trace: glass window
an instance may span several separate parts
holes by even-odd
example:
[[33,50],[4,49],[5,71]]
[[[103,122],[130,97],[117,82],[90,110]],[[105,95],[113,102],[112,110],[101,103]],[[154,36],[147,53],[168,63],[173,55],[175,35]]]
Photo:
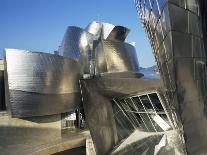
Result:
[[155,132],[156,131],[154,127],[154,124],[152,124],[152,120],[150,118],[147,114],[141,113],[140,115],[142,118],[149,132]]
[[[117,124],[118,136],[123,138],[124,137],[125,137],[134,131],[135,129],[140,130],[146,132],[159,132],[166,131],[172,129],[170,122],[166,113],[162,105],[158,95],[157,93],[147,93],[149,94],[144,94],[139,96],[129,97],[120,100],[116,100],[117,104],[122,105],[117,108],[117,106],[113,106],[114,112],[116,112],[114,115]],[[118,111],[118,108],[119,108],[123,109]]]
[[112,103],[113,113],[116,114],[121,110],[117,105],[116,103]]
[[144,96],[140,96],[140,98],[145,107],[147,111],[154,111],[151,103],[147,95],[142,95]]
[[118,114],[114,116],[115,118],[117,131],[119,140],[120,140],[129,136],[129,134],[131,134],[133,132],[134,128],[131,123],[127,118],[125,114],[124,116],[124,113],[120,111],[121,112],[116,113]]
[[122,108],[122,110],[126,111],[130,111],[130,109],[126,102],[122,100],[120,100],[117,102],[121,104],[119,104]]
[[125,101],[128,105],[131,111],[135,111],[136,112],[137,111],[136,108],[135,108],[133,103],[131,99],[130,98],[126,98],[128,99],[125,99]]
[[137,119],[139,123],[139,127],[141,127],[139,129],[144,131],[148,131],[148,129],[144,121],[144,120],[139,113],[134,113],[134,114]]
[[142,105],[141,101],[140,101],[139,97],[133,97],[132,100],[133,100],[135,105],[137,108],[139,112],[145,111],[143,106]]
[[166,131],[170,129],[171,129],[171,127],[168,120],[166,115],[165,114],[163,115],[154,114],[150,114],[150,117],[157,131]]
[[154,94],[149,94],[150,99],[153,104],[154,107],[157,112],[163,111],[164,113],[164,110],[157,95],[156,93],[152,93]]

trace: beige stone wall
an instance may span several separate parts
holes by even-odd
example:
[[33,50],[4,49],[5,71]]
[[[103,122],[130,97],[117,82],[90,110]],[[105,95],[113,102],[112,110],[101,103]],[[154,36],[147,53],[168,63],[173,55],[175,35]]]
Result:
[[61,139],[61,128],[60,115],[45,116],[43,117],[26,118],[24,119],[12,118],[5,112],[0,112],[0,150],[6,150],[4,151],[13,150],[15,155],[15,152],[22,152],[24,155],[24,152],[33,152],[37,147],[37,151],[40,146],[47,144],[45,143],[50,143],[59,139]]

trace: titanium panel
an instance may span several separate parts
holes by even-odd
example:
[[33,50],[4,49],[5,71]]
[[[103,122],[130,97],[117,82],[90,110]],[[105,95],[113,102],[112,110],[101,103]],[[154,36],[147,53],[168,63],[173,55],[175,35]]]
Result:
[[115,26],[111,32],[110,33],[106,40],[110,40],[119,41],[125,42],[124,41],[126,38],[130,30],[128,28],[121,26]]
[[102,40],[99,44],[96,49],[96,55],[97,71],[98,73],[109,72],[109,73],[114,72],[122,72],[127,71],[136,72],[139,70],[139,66],[136,53],[134,46],[133,46],[129,44],[117,41],[106,40]]
[[[185,139],[186,151],[189,154],[206,154],[207,152],[206,146],[207,136],[207,114],[206,85],[206,46],[206,16],[207,4],[205,0],[172,0],[166,1],[163,12],[160,12],[160,16],[156,16],[157,7],[152,6],[152,12],[150,7],[146,6],[148,0],[145,2],[140,0],[136,0],[135,2],[138,13],[148,35],[157,63],[159,67],[164,84],[166,88],[166,93],[169,94],[168,98],[169,102],[173,105],[176,110],[180,122],[177,127],[184,130],[182,135]],[[155,30],[159,28],[159,20],[161,20],[161,26],[163,33],[163,39],[159,39],[154,31],[154,27],[155,25]],[[146,20],[148,14],[153,15]],[[162,45],[157,48],[156,44]],[[158,4],[162,0],[157,0]]]
[[6,92],[7,96],[7,105],[11,113],[12,117],[21,117],[38,116],[56,114],[66,112],[78,108],[80,104],[80,94],[78,82],[82,71],[80,65],[75,61],[71,59],[56,55],[49,54],[45,53],[24,51],[25,50],[11,49],[6,49],[5,52],[6,68],[5,73],[6,77],[5,84],[7,87]]
[[103,27],[102,31],[103,39],[107,39],[107,38],[113,29],[114,29],[115,25],[114,25],[107,23],[102,23]]
[[96,36],[88,32],[87,32],[80,28],[79,27],[69,26],[66,32],[60,48],[60,55],[64,56],[65,57],[71,58],[79,62],[83,67],[84,73],[89,73],[89,61],[93,47],[93,40],[94,40]]
[[71,58],[78,61],[80,57],[81,52],[80,49],[79,45],[80,41],[81,34],[83,33],[83,29],[82,29],[78,27],[73,26],[69,26],[66,31],[59,50],[59,54],[62,56]]
[[[207,42],[207,30],[206,32],[207,28],[207,2],[205,0],[201,0],[199,1],[200,3],[199,7],[200,13],[200,17],[202,21],[201,25],[202,29],[203,37],[203,42],[206,42]],[[207,55],[207,49],[206,51],[207,47],[207,44],[205,43],[204,45],[205,51],[205,55]]]
[[96,39],[100,38],[100,37],[102,34],[102,24],[98,22],[94,21],[93,21],[85,28],[85,32],[86,31],[94,35]]
[[123,78],[118,76],[114,77],[112,72],[110,78],[104,76],[90,79],[81,79],[80,81],[83,98],[83,104],[86,117],[86,121],[92,137],[95,147],[97,155],[109,154],[113,149],[116,146],[121,142],[118,139],[117,133],[117,129],[113,115],[113,110],[112,108],[113,104],[112,99],[115,97],[121,97],[126,96],[132,94],[136,94],[143,91],[158,90],[162,89],[162,80],[156,80],[140,79],[131,77],[127,77]]
[[90,23],[85,29],[85,31],[86,31],[94,35],[97,41],[101,35],[104,39],[108,40],[121,41],[123,42],[126,38],[130,30],[128,28],[121,26],[115,26],[111,24],[107,23],[101,23],[94,21]]
[[[168,8],[169,6],[169,17],[165,17],[167,18],[170,18],[171,24],[171,30],[179,31],[180,32],[187,33],[188,31],[188,25],[189,27],[188,18],[188,11],[187,11],[184,9],[175,5],[169,3]],[[181,21],[183,22],[180,22]]]

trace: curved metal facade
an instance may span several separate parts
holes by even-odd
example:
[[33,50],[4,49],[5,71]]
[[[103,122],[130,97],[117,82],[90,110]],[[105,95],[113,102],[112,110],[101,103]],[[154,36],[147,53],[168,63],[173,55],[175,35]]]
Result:
[[140,0],[136,0],[136,8],[147,33],[158,65],[161,73],[161,76],[167,89],[166,93],[170,104],[177,110],[177,113],[183,126],[185,142],[187,151],[190,154],[206,154],[207,152],[206,144],[207,140],[207,122],[206,81],[206,55],[204,47],[206,46],[206,42],[204,42],[206,31],[205,23],[206,21],[206,5],[202,4],[205,1],[199,0],[182,0],[178,1],[172,0],[167,1],[159,0],[155,1],[146,0],[146,2]]
[[107,39],[108,40],[120,41],[124,42],[124,41],[126,38],[130,30],[128,28],[121,26],[115,26],[108,36]]
[[[111,24],[107,23],[101,23],[93,21],[83,30],[82,28],[72,26],[68,28],[66,32],[61,46],[59,50],[60,55],[66,57],[71,58],[79,62],[83,66],[84,74],[89,74],[92,72],[97,72],[93,70],[95,68],[99,71],[96,73],[111,72],[132,71],[137,72],[139,67],[138,66],[138,62],[135,49],[134,47],[126,43],[123,43],[129,32],[128,28],[121,26],[115,26]],[[94,67],[94,60],[98,66]],[[110,56],[112,53],[112,57]],[[98,58],[98,60],[95,59]]]
[[5,80],[5,84],[7,88],[6,91],[7,96],[6,97],[7,105],[9,108],[13,117],[21,117],[38,116],[56,114],[65,112],[76,109],[80,103],[80,93],[79,89],[78,80],[80,79],[81,69],[80,65],[76,62],[74,60],[55,55],[45,53],[24,51],[22,50],[10,49],[6,49],[5,57],[6,61],[6,65],[5,76],[7,80]]
[[137,72],[139,68],[138,63],[136,52],[134,46],[133,46],[129,44],[117,41],[105,40],[101,40],[101,41],[96,48],[95,52],[96,54],[96,59],[95,57],[96,63],[96,64],[97,73],[101,73],[110,72],[108,73],[115,72],[124,72],[126,71]]
[[64,56],[65,57],[71,58],[82,64],[82,65],[84,69],[84,73],[89,73],[89,64],[88,59],[90,55],[92,48],[93,41],[95,38],[95,36],[89,33],[78,27],[70,26],[69,26],[66,31],[65,35],[63,39],[62,44],[59,51],[60,55]]
[[62,56],[71,58],[75,60],[79,60],[80,56],[80,46],[79,48],[81,34],[83,33],[83,29],[82,29],[78,27],[73,26],[69,26],[66,31],[65,35],[64,35],[62,43],[59,50],[60,55]]
[[[125,97],[132,94],[136,94],[144,91],[155,90],[162,90],[162,80],[156,80],[140,79],[136,77],[124,77],[126,78],[116,76],[116,77],[112,74],[110,78],[103,76],[99,78],[85,79],[80,79],[81,88],[83,95],[84,109],[86,116],[86,121],[96,149],[96,153],[99,155],[111,154],[113,155],[112,150],[116,148],[124,141],[126,137],[122,138],[119,138],[120,131],[123,135],[126,131],[130,134],[136,129],[135,126],[131,128],[132,124],[127,120],[132,118],[124,113],[127,112],[119,109],[115,111],[115,105],[113,101],[114,97]],[[153,145],[148,145],[148,143],[142,139],[139,146],[134,147],[133,144],[124,146],[123,149],[127,146],[133,146],[132,149],[134,149],[132,153],[127,149],[119,154],[143,154],[150,153],[150,149],[154,150]],[[137,136],[147,135],[148,134],[143,132],[134,136],[133,142],[138,143],[135,140]],[[120,124],[122,124],[122,128],[120,129],[116,122],[118,117]],[[148,137],[152,144],[153,143],[152,138]],[[156,133],[155,138],[158,137],[158,133]],[[162,135],[160,133],[159,137]]]
[[102,24],[98,22],[94,21],[93,21],[85,28],[85,32],[86,31],[94,35],[96,39],[100,38],[100,37],[102,34]]

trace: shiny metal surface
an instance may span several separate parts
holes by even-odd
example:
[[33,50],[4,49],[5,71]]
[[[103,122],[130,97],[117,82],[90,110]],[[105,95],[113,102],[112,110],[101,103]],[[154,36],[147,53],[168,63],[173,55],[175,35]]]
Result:
[[[105,63],[105,66],[101,65],[101,69],[98,66],[98,70],[102,70],[101,72],[105,72],[110,71],[108,72],[117,71],[138,71],[138,62],[136,54],[135,48],[130,45],[126,43],[123,43],[129,32],[129,29],[122,26],[115,26],[111,24],[107,23],[101,23],[94,21],[87,26],[84,30],[78,27],[73,27],[75,26],[68,27],[61,45],[59,51],[60,55],[71,58],[79,62],[83,66],[84,74],[94,74],[94,68],[96,68],[94,65],[96,54],[98,59],[99,57],[98,64]],[[111,49],[110,51],[113,55],[111,60],[109,60],[107,66],[105,60],[110,58],[109,53],[105,57],[104,53],[106,54],[107,52],[102,52],[103,50],[108,51],[107,50]],[[107,40],[104,45],[104,49],[100,47],[95,47],[100,44],[100,38]],[[126,59],[125,64],[121,65],[124,58]],[[111,69],[114,64],[116,69]],[[103,67],[108,67],[108,69],[103,69]],[[107,45],[110,48],[105,49]],[[115,50],[114,52],[111,50]],[[118,68],[119,65],[119,70]]]
[[107,23],[102,23],[94,21],[93,21],[85,28],[85,32],[86,31],[94,35],[96,39],[97,40],[101,35],[104,39],[109,40],[120,41],[124,41],[126,38],[130,30],[128,28],[121,26],[117,26]]
[[121,72],[128,71],[137,72],[139,68],[138,62],[135,49],[134,46],[133,46],[129,44],[117,41],[105,40],[101,40],[101,41],[98,45],[95,50],[96,56],[96,61],[97,73],[112,72]]
[[94,35],[96,39],[99,39],[102,34],[102,24],[98,22],[94,21],[93,21],[85,28],[85,32],[86,31]]
[[[136,95],[130,95],[127,97],[121,97],[117,98],[117,97],[113,99],[114,104],[113,105],[114,116],[116,121],[116,123],[118,138],[121,143],[114,149],[113,154],[134,154],[136,151],[136,154],[172,154],[175,152],[176,155],[183,153],[182,147],[182,140],[179,135],[179,131],[176,131],[173,121],[175,117],[173,111],[170,107],[166,102],[162,96],[162,93],[156,91],[150,91],[150,89],[145,92],[140,92]],[[165,147],[170,147],[170,149],[165,149]],[[132,145],[134,147],[128,147]],[[164,139],[165,143],[162,142]]]
[[[71,58],[77,61],[82,65],[84,69],[84,73],[89,73],[89,59],[93,46],[93,40],[94,40],[96,36],[91,34],[92,33],[87,32],[80,28],[79,27],[69,26],[66,31],[65,35],[63,39],[62,44],[59,51],[60,55],[61,55],[65,57]],[[92,31],[91,29],[88,30]],[[93,26],[92,27],[93,29]]]
[[114,29],[115,25],[113,25],[109,23],[102,23],[103,29],[102,31],[103,39],[107,39],[107,38],[113,29]]
[[121,26],[115,26],[108,36],[106,40],[122,41],[124,41],[126,38],[130,30],[128,28]]
[[[124,77],[126,78],[118,77],[113,77],[113,72],[111,76],[103,76],[99,78],[85,79],[81,79],[80,81],[83,98],[83,104],[86,117],[86,121],[89,129],[96,149],[96,153],[99,155],[105,154],[109,154],[113,150],[115,146],[119,145],[121,141],[118,137],[118,127],[115,121],[114,115],[117,113],[113,111],[113,101],[112,103],[113,98],[118,97],[124,97],[132,94],[136,94],[142,92],[154,90],[163,90],[162,80],[156,80],[140,79],[136,77]],[[131,127],[126,124],[122,124],[126,126],[122,132],[128,131]],[[120,117],[123,121],[126,117]]]
[[81,72],[81,68],[79,64],[75,61],[71,59],[60,56],[45,53],[35,52],[13,49],[5,49],[5,55],[6,65],[5,76],[6,80],[5,81],[6,88],[7,105],[10,110],[13,117],[19,117],[38,116],[55,114],[64,112],[72,110],[78,107],[80,102],[80,93],[78,83],[80,76]]
[[151,44],[162,78],[167,89],[166,93],[168,101],[175,107],[179,120],[179,128],[183,130],[183,136],[185,140],[186,152],[190,154],[207,154],[206,141],[207,143],[207,118],[206,81],[206,46],[206,12],[207,6],[206,1],[202,0],[183,0],[179,1],[171,0],[167,1],[159,0],[153,2],[149,0],[144,1],[136,0],[135,2],[138,13],[143,23]]
[[75,60],[79,60],[81,54],[79,53],[81,53],[79,45],[80,43],[80,39],[83,32],[83,29],[82,29],[78,27],[73,26],[69,26],[66,31],[62,41],[62,43],[59,50],[59,54],[62,56],[71,58]]

